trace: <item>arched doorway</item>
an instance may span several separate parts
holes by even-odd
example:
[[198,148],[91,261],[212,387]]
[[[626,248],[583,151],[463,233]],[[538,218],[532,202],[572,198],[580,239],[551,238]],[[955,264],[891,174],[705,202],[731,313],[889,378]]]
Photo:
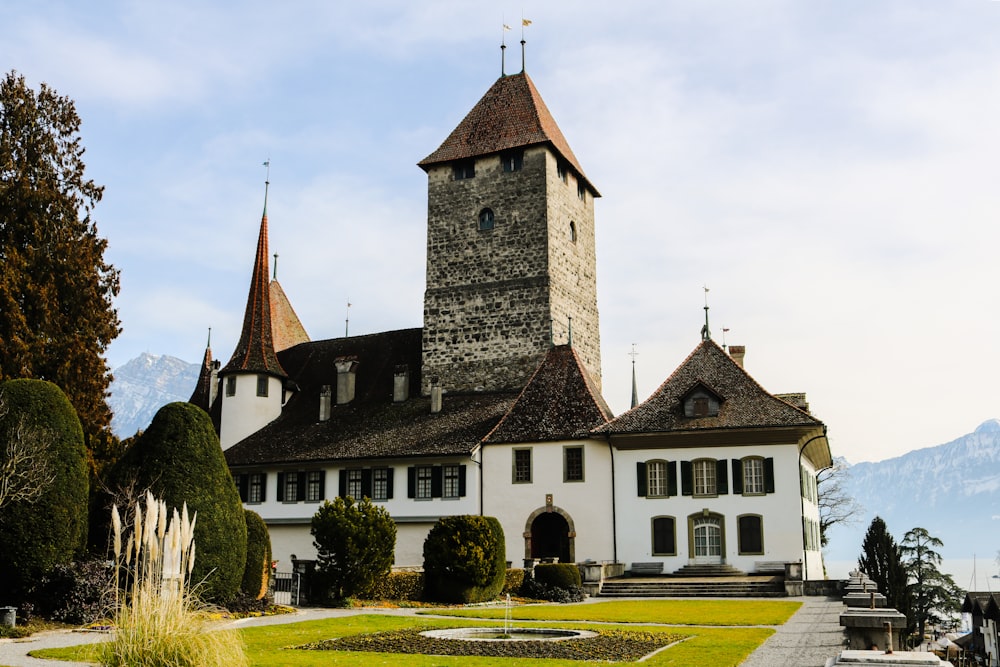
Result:
[[702,513],[689,517],[690,557],[695,564],[722,564],[725,547],[724,531],[722,516],[717,514]]
[[559,562],[575,562],[575,539],[576,535],[574,522],[571,516],[559,507],[548,505],[532,512],[524,525],[525,559],[559,558]]

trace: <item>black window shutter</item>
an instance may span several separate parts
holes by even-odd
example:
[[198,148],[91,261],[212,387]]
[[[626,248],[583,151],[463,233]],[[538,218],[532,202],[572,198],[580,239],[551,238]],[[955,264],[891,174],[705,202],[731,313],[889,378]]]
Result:
[[667,495],[673,497],[677,496],[677,470],[676,461],[669,461],[666,463],[667,479]]
[[248,494],[248,481],[249,475],[244,473],[236,476],[236,482],[240,498],[242,502],[247,502]]
[[689,496],[693,494],[693,480],[692,461],[681,461],[680,470],[681,468],[681,494],[684,495]]
[[321,469],[320,473],[319,488],[319,499],[322,500],[326,498],[325,489],[325,481],[326,471]]
[[466,496],[467,491],[466,478],[466,470],[467,466],[463,464],[459,466],[459,477],[458,481],[459,487],[459,496],[462,497]]
[[434,498],[438,498],[442,497],[443,487],[443,468],[440,466],[435,466],[432,468],[431,485],[431,496]]
[[267,489],[267,481],[268,477],[267,473],[261,473],[260,496],[260,501],[262,502],[266,501],[267,497],[266,491]]
[[772,457],[764,458],[764,471],[765,493],[775,493],[774,461]]
[[732,459],[732,484],[733,494],[743,494],[743,476],[742,461],[739,459]]
[[393,498],[393,482],[394,468],[391,467],[387,469],[387,482],[386,486],[387,490],[386,496],[388,500],[389,499]]
[[647,467],[645,462],[636,462],[637,471],[636,475],[637,483],[637,495],[643,497],[647,495]]
[[339,480],[338,497],[347,497],[347,470],[341,469],[339,472]]
[[728,494],[728,467],[726,459],[721,459],[716,461],[717,472],[716,477],[717,494],[720,495]]
[[415,498],[416,476],[416,469],[413,465],[407,468],[407,498]]
[[280,471],[277,475],[277,492],[276,497],[277,501],[282,502],[285,500],[284,494],[285,488],[285,473]]
[[299,471],[296,478],[297,482],[296,496],[295,500],[300,501],[305,499],[306,474],[302,471]]
[[361,493],[362,497],[372,498],[372,469],[367,468],[362,470],[361,489]]

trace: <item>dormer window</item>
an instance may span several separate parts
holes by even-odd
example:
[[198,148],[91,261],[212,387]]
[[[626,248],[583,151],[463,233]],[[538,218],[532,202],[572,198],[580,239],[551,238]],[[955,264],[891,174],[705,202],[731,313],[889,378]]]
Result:
[[479,215],[478,228],[481,231],[486,231],[494,229],[494,212],[489,208],[483,208]]
[[460,160],[455,162],[453,166],[453,174],[455,180],[461,180],[475,178],[475,161],[470,159],[471,160]]
[[683,401],[684,416],[688,418],[700,418],[717,416],[720,410],[722,399],[717,395],[703,386],[699,385],[690,391],[686,396]]
[[523,168],[523,150],[513,150],[501,153],[500,157],[503,171],[509,173],[519,171]]

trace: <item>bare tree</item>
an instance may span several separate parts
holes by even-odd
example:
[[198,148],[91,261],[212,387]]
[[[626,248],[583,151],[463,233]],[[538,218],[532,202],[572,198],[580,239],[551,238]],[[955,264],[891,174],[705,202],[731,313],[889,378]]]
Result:
[[[12,503],[32,503],[55,481],[56,476],[51,460],[52,435],[48,430],[30,426],[22,416],[15,416],[4,430],[0,430],[0,509]],[[6,417],[8,410],[2,394],[0,394],[0,422]]]
[[818,502],[820,513],[820,525],[821,545],[825,547],[828,542],[828,529],[837,524],[850,525],[860,521],[864,512],[864,507],[845,489],[845,479],[848,467],[842,460],[834,461],[833,466],[822,471],[817,475],[818,497]]

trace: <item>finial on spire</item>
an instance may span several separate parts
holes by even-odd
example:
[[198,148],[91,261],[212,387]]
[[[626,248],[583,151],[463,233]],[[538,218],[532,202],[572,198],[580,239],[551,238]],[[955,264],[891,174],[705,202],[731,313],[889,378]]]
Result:
[[630,408],[635,408],[638,404],[638,398],[636,376],[635,358],[638,354],[636,350],[636,344],[632,343],[632,350],[629,354],[632,358],[632,392]]
[[349,316],[351,304],[350,299],[348,298],[346,306],[345,329],[345,337],[349,337]]
[[726,338],[726,334],[730,329],[725,327],[722,329],[723,333],[723,344],[722,346],[724,351],[728,350],[727,349]]
[[531,25],[532,21],[522,17],[521,28],[521,42],[520,40],[522,55],[522,67],[521,71],[523,74],[526,70],[525,49],[526,42],[524,38],[524,28]]
[[263,165],[266,169],[265,186],[265,190],[264,209],[263,214],[266,218],[267,212],[267,201],[269,185],[269,177],[270,163],[269,158],[264,161]]
[[206,348],[210,348],[211,344],[211,327],[208,327],[208,336],[207,341]]
[[510,26],[504,22],[502,25],[501,57],[501,77],[505,76],[505,54],[506,46],[505,42],[506,32],[511,30]]
[[273,256],[274,260],[273,275],[272,280],[276,281],[277,279],[277,273],[278,257],[279,257],[278,253],[274,253]]
[[705,312],[705,323],[701,330],[702,340],[711,340],[711,334],[709,326],[709,315],[708,296],[709,288],[704,285],[705,300],[705,304],[704,308]]

